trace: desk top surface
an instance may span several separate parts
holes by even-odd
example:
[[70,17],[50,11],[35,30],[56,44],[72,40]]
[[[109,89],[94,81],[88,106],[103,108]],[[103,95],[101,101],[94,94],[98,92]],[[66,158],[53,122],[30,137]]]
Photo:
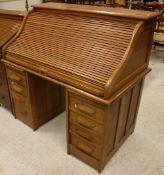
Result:
[[146,20],[153,18],[155,18],[158,14],[157,12],[153,12],[137,10],[132,10],[121,8],[117,8],[97,6],[83,5],[72,4],[60,3],[55,3],[49,2],[51,3],[45,3],[33,5],[34,8],[54,9],[57,10],[70,11],[86,13],[100,14],[103,15],[116,16],[132,18]]

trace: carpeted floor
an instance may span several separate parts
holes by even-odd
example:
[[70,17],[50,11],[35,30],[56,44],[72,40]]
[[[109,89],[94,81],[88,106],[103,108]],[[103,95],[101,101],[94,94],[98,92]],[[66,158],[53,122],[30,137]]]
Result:
[[[66,154],[65,113],[62,114],[41,127],[36,131],[34,132],[28,127],[19,121],[14,119],[12,115],[4,109],[0,107],[0,175],[94,175],[98,174],[96,171],[77,159],[71,156]],[[128,139],[115,155],[105,168],[102,175],[164,175],[164,65],[162,62],[162,52],[156,51],[152,51],[150,66],[153,68],[152,72],[147,76],[145,84],[135,132]]]

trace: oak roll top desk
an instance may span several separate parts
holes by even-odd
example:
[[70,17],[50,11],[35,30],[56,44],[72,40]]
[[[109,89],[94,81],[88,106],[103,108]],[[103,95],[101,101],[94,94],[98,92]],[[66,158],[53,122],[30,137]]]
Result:
[[68,153],[73,155],[90,165],[101,172],[107,162],[126,139],[134,130],[142,89],[144,78],[149,71],[148,64],[157,13],[138,11],[130,11],[125,9],[117,8],[73,5],[71,4],[47,3],[43,4],[34,5],[32,10],[27,15],[19,32],[9,44],[4,48],[4,57],[3,62],[5,63],[12,104],[15,112],[15,116],[34,129],[38,128],[42,122],[41,118],[47,119],[51,115],[55,116],[64,110],[64,96],[66,92],[67,132],[67,137]]
[[[0,59],[2,58],[2,49],[9,40],[15,36],[15,35],[18,31],[20,27],[21,23],[23,20],[24,14],[22,11],[6,10],[0,10]],[[8,87],[6,79],[5,68],[3,64],[0,60],[0,105],[3,106],[8,109],[11,110],[11,104],[10,100]]]

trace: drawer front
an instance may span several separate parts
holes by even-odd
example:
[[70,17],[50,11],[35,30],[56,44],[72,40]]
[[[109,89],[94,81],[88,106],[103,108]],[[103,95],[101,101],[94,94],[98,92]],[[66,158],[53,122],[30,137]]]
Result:
[[7,75],[8,80],[16,82],[21,85],[26,86],[26,75],[24,71],[22,71],[22,72],[17,70],[11,69],[7,67],[6,69]]
[[19,94],[14,92],[15,91],[11,91],[11,96],[13,104],[16,117],[17,118],[21,120],[25,123],[29,125],[31,125],[32,121],[31,115],[30,114],[31,110],[28,99],[25,97]]
[[70,131],[70,132],[80,137],[81,137],[86,140],[93,144],[100,145],[102,144],[102,137],[93,133],[89,132],[89,130],[85,128],[81,127],[78,125],[74,124],[70,122],[70,126],[69,124],[70,128],[69,127]]
[[101,123],[104,123],[104,110],[103,106],[97,104],[93,102],[79,97],[80,98],[72,97],[74,96],[70,96],[70,103],[69,108],[74,111],[84,115],[86,115],[92,119],[97,121]]
[[81,126],[90,130],[91,131],[93,131],[97,133],[98,134],[102,134],[104,131],[104,127],[101,125],[92,120],[89,119],[79,114],[72,111],[70,111],[70,120]]
[[88,155],[89,155],[98,160],[99,160],[101,155],[101,151],[100,149],[93,146],[87,143],[83,140],[73,135],[70,136],[71,144],[81,151],[87,154]]
[[25,108],[28,103],[27,103],[28,101],[29,100],[25,97],[19,94],[14,92],[15,91],[11,91],[11,97],[13,101],[19,105],[23,105],[21,106]]
[[13,81],[9,81],[10,90],[20,94],[24,96],[27,96],[27,87],[21,86]]

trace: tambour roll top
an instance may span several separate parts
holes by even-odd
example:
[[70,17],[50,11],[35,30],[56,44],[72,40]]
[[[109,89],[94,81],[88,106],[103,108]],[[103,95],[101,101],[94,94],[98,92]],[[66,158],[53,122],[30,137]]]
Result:
[[2,47],[16,34],[19,28],[23,18],[23,16],[22,12],[18,11],[8,10],[0,10],[0,58],[2,55]]
[[[100,7],[84,6],[65,4],[46,3],[46,4],[35,5],[32,11],[28,15],[23,26],[22,30],[11,45],[6,50],[6,59],[17,64],[54,79],[62,81],[62,82],[97,96],[104,98],[108,98],[112,92],[118,89],[129,81],[131,77],[144,71],[148,71],[147,67],[148,63],[148,53],[151,47],[146,43],[150,42],[150,35],[152,35],[153,27],[145,36],[145,32],[155,21],[156,13],[145,13],[138,11],[131,11],[124,9],[119,9]],[[143,48],[139,49],[142,44],[144,44]],[[143,40],[143,35],[146,38]]]

